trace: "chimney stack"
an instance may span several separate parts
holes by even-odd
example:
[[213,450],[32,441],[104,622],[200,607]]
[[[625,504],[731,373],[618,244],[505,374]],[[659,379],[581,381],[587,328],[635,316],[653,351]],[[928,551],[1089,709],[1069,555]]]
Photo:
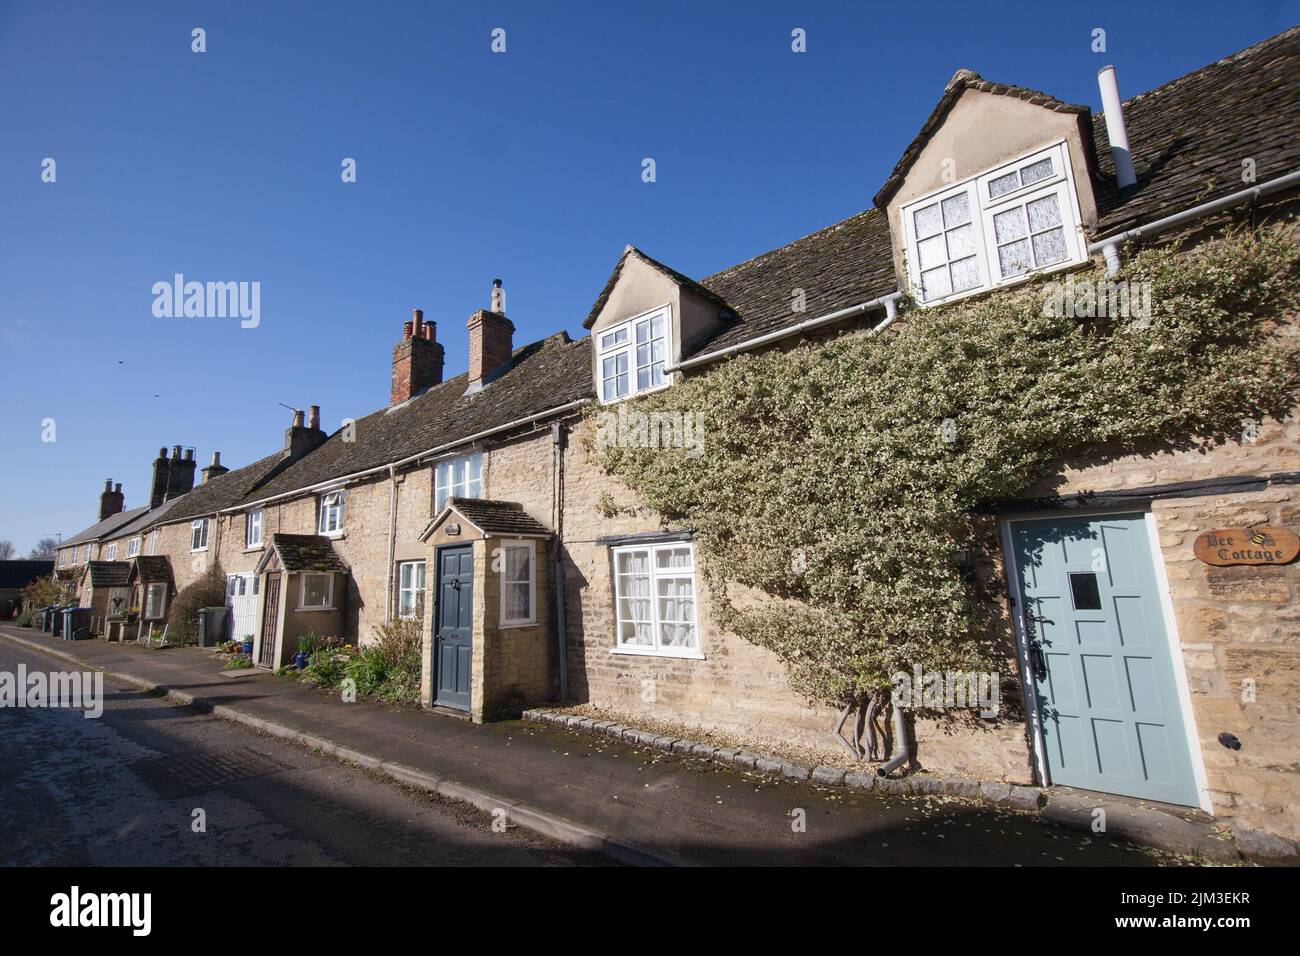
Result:
[[500,279],[494,279],[491,294],[492,310],[477,310],[469,318],[467,325],[469,333],[469,383],[466,394],[478,391],[510,362],[513,351],[513,324],[504,314],[505,298]]
[[166,448],[162,446],[153,464],[151,488],[150,493],[150,509],[159,507],[166,498],[168,487],[169,461]]
[[406,401],[442,381],[444,365],[444,347],[436,341],[436,322],[424,322],[422,310],[414,309],[411,320],[404,324],[403,340],[393,349],[392,364],[392,384],[390,405],[396,405]]
[[194,457],[194,449],[186,449],[182,458],[180,445],[174,446],[169,468],[166,498],[173,499],[185,494],[193,489],[197,463]]
[[124,508],[124,496],[121,490],[121,486],[119,483],[114,491],[112,479],[108,479],[101,495],[99,514],[99,520],[103,520],[115,514],[122,512]]
[[212,460],[210,465],[201,470],[201,483],[206,483],[216,476],[229,472],[229,469],[221,465],[220,456],[220,451],[213,451]]
[[1122,191],[1132,187],[1137,183],[1131,156],[1125,119],[1114,66],[1108,65],[1099,70],[1098,78],[1108,138],[1116,173],[1118,187]]
[[323,443],[327,437],[319,426],[319,406],[311,406],[311,425],[304,425],[304,411],[295,409],[291,427],[285,431],[285,446],[284,457],[289,460],[295,460],[303,456]]

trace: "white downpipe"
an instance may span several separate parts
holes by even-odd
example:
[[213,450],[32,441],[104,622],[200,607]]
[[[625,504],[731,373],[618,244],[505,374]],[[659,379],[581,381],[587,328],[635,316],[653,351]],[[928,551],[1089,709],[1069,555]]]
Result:
[[1099,71],[1098,78],[1108,138],[1116,171],[1117,182],[1121,191],[1136,184],[1136,177],[1132,161],[1125,119],[1114,66],[1108,64]]
[[896,702],[893,707],[894,736],[897,749],[895,756],[878,768],[876,773],[880,777],[887,777],[891,772],[910,758],[910,750],[907,735],[907,730],[903,710]]
[[738,343],[732,346],[692,358],[664,368],[665,374],[692,368],[741,352],[749,350],[860,314],[874,308],[885,306],[888,318],[877,330],[892,322],[897,313],[897,302],[904,296],[900,290],[887,295],[849,307]]
[[1114,275],[1120,268],[1119,248],[1124,244],[1139,238],[1153,236],[1195,220],[1294,186],[1300,186],[1300,169],[1260,184],[1216,199],[1092,243],[1087,247],[1090,255],[1100,252],[1105,256],[1108,273]]

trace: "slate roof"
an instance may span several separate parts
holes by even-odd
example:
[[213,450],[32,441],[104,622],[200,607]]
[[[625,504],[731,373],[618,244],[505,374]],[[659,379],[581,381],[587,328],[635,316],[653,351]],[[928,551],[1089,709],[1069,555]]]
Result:
[[49,576],[54,570],[54,562],[50,560],[24,560],[0,560],[0,589],[22,588],[38,578]]
[[1115,191],[1114,172],[1102,112],[1092,117],[1099,169],[1103,175],[1098,194],[1101,236],[1136,226],[1249,187],[1242,179],[1242,159],[1255,160],[1257,184],[1300,169],[1300,29],[1296,27],[1124,102],[1124,111],[1138,185],[1121,199]]
[[[740,317],[694,347],[691,354],[710,352],[897,291],[892,257],[890,233],[886,213],[873,208],[769,252],[700,280],[734,307]],[[793,289],[804,289],[807,310],[799,314],[791,311]]]
[[73,536],[62,541],[59,547],[93,541],[97,541],[113,533],[119,528],[139,517],[149,510],[146,506],[123,511],[102,520]]
[[86,564],[86,571],[90,576],[91,588],[110,587],[122,587],[127,585],[131,568],[130,561],[108,561],[92,560]]
[[184,521],[236,506],[247,497],[254,494],[263,483],[288,466],[284,456],[284,450],[280,450],[243,467],[226,472],[198,485],[186,495],[177,499],[170,509],[158,515],[157,519],[148,521],[148,525]]
[[277,533],[271,536],[271,547],[279,557],[282,569],[288,572],[303,571],[348,571],[347,565],[341,560],[328,537],[317,535],[309,535]]
[[566,333],[559,333],[514,351],[510,365],[482,390],[467,396],[468,374],[464,373],[433,387],[402,405],[377,411],[355,421],[355,441],[346,441],[343,430],[334,433],[323,444],[257,488],[246,497],[251,501],[297,490],[384,465],[577,400],[594,397],[589,336],[572,342]]
[[173,578],[169,558],[160,555],[148,556],[142,555],[132,559],[129,579],[149,583],[171,582]]
[[427,526],[420,539],[423,539],[454,510],[486,535],[493,536],[550,536],[550,530],[526,513],[519,503],[499,500],[450,497],[443,509]]
[[716,303],[722,310],[730,310],[727,301],[715,291],[659,261],[653,258],[634,246],[627,245],[610,276],[584,322],[584,328],[592,328],[618,281],[629,256],[635,257],[679,285],[695,292],[703,297]]

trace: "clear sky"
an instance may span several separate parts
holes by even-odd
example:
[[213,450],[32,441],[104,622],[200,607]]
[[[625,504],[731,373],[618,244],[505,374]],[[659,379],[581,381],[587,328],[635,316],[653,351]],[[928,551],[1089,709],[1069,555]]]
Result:
[[[387,404],[392,348],[414,306],[437,322],[450,377],[467,366],[465,318],[488,303],[491,278],[503,278],[519,345],[565,328],[575,335],[625,244],[631,243],[693,277],[709,274],[870,207],[871,199],[959,66],[1099,109],[1096,69],[1114,62],[1125,97],[1150,88],[1296,24],[1300,2],[1027,4],[918,2],[600,3],[73,2],[0,0],[0,341],[5,389],[0,426],[0,534],[24,554],[42,535],[75,533],[94,522],[104,478],[123,482],[128,508],[142,503],[158,446],[195,445],[201,467],[215,448],[236,467],[279,448],[292,407],[320,404],[326,429]],[[236,318],[156,318],[152,286],[179,273],[198,281],[260,282],[260,325],[243,329]],[[807,53],[791,52],[792,29],[806,29]],[[1107,53],[1091,52],[1092,30],[1106,29]],[[357,182],[341,182],[341,161],[356,159]],[[657,182],[641,182],[643,158],[655,159]],[[491,53],[491,31],[505,29],[506,52]],[[206,53],[191,51],[193,28],[206,30]],[[42,182],[44,159],[55,159],[55,182]]]

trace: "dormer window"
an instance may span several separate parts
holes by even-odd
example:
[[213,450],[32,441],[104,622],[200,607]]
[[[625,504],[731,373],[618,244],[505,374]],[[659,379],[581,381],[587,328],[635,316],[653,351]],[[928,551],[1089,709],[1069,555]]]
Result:
[[623,323],[596,332],[599,357],[599,385],[601,400],[608,403],[636,394],[664,387],[669,381],[663,370],[670,349],[670,306],[665,306]]
[[921,304],[931,305],[1008,283],[1035,272],[1083,262],[1088,257],[1079,230],[1080,217],[1066,144],[1059,143],[902,207],[911,286]]

